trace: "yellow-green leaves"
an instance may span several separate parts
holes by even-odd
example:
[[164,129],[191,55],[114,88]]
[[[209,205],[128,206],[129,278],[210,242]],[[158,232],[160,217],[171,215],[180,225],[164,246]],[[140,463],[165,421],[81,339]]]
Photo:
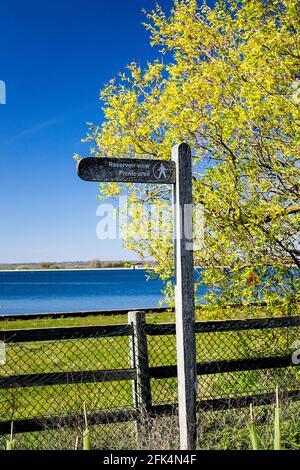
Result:
[[[168,17],[159,6],[147,16],[147,27],[151,35],[151,42],[169,55],[150,64],[143,70],[137,63],[130,63],[128,72],[109,83],[101,95],[104,105],[105,122],[100,126],[92,126],[86,140],[91,143],[93,152],[99,156],[170,159],[172,145],[186,140],[194,149],[194,203],[205,205],[205,245],[195,255],[197,263],[205,268],[204,281],[210,289],[210,300],[215,301],[222,291],[221,300],[251,301],[259,299],[258,288],[247,283],[249,272],[258,272],[262,280],[265,300],[272,302],[285,301],[290,304],[295,298],[299,278],[290,283],[285,280],[292,266],[299,266],[299,203],[300,102],[294,99],[294,84],[299,79],[300,49],[300,17],[298,0],[257,0],[218,2],[213,9],[194,0],[174,1],[174,8]],[[143,238],[143,226],[141,226],[141,241],[127,241],[127,246],[143,256],[153,256],[157,263],[157,269],[164,278],[174,264],[168,236],[159,240]],[[162,187],[148,190],[147,203],[155,201],[170,202],[171,192]],[[125,190],[142,204],[145,192],[137,185],[128,185]],[[119,185],[101,185],[101,196],[117,196],[120,191]],[[138,213],[131,223],[132,234],[139,218]],[[169,233],[171,228],[166,221],[165,233]],[[276,270],[270,271],[269,266],[276,266]]]

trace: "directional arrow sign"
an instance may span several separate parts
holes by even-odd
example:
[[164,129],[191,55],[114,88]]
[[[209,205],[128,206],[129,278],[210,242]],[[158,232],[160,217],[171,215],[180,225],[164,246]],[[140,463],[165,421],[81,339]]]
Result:
[[98,182],[124,182],[141,183],[164,184],[175,184],[176,178],[176,164],[172,161],[157,160],[120,158],[102,158],[88,157],[80,160],[77,167],[78,176],[85,181]]

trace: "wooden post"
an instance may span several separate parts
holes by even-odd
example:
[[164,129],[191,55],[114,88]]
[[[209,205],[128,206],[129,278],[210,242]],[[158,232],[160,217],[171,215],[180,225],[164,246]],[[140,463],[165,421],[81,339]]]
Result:
[[139,431],[140,420],[146,417],[151,410],[151,392],[148,357],[147,338],[145,327],[146,324],[145,319],[145,312],[141,311],[132,311],[128,313],[128,322],[133,328],[133,333],[130,340],[131,367],[136,369],[137,378],[133,383],[133,399],[135,408],[139,414],[139,418],[137,421],[137,430]]
[[177,352],[178,384],[179,417],[180,433],[180,450],[194,450],[196,445],[196,398],[197,384],[196,361],[194,297],[194,273],[192,241],[192,175],[191,152],[190,148],[186,143],[173,147],[172,158],[176,165],[176,184],[174,190],[175,216],[175,239],[176,281],[175,293],[176,311],[176,330]]

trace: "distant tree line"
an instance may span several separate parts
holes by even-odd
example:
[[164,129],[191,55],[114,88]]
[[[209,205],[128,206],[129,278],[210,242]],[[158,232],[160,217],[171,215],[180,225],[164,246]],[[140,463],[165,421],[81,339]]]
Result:
[[0,270],[29,270],[64,269],[94,269],[117,268],[122,268],[129,267],[138,263],[131,261],[115,261],[94,259],[92,261],[80,262],[82,261],[74,262],[41,262],[37,263],[15,264],[6,264],[0,265]]

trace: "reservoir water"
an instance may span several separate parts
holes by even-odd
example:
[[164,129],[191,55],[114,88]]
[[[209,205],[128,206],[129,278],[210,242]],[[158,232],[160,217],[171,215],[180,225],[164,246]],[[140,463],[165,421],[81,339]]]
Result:
[[0,314],[23,314],[28,313],[67,312],[93,310],[144,308],[158,307],[162,297],[163,282],[158,279],[149,279],[147,272],[142,269],[131,270],[127,269],[106,269],[104,270],[95,270],[15,271],[0,271]]

